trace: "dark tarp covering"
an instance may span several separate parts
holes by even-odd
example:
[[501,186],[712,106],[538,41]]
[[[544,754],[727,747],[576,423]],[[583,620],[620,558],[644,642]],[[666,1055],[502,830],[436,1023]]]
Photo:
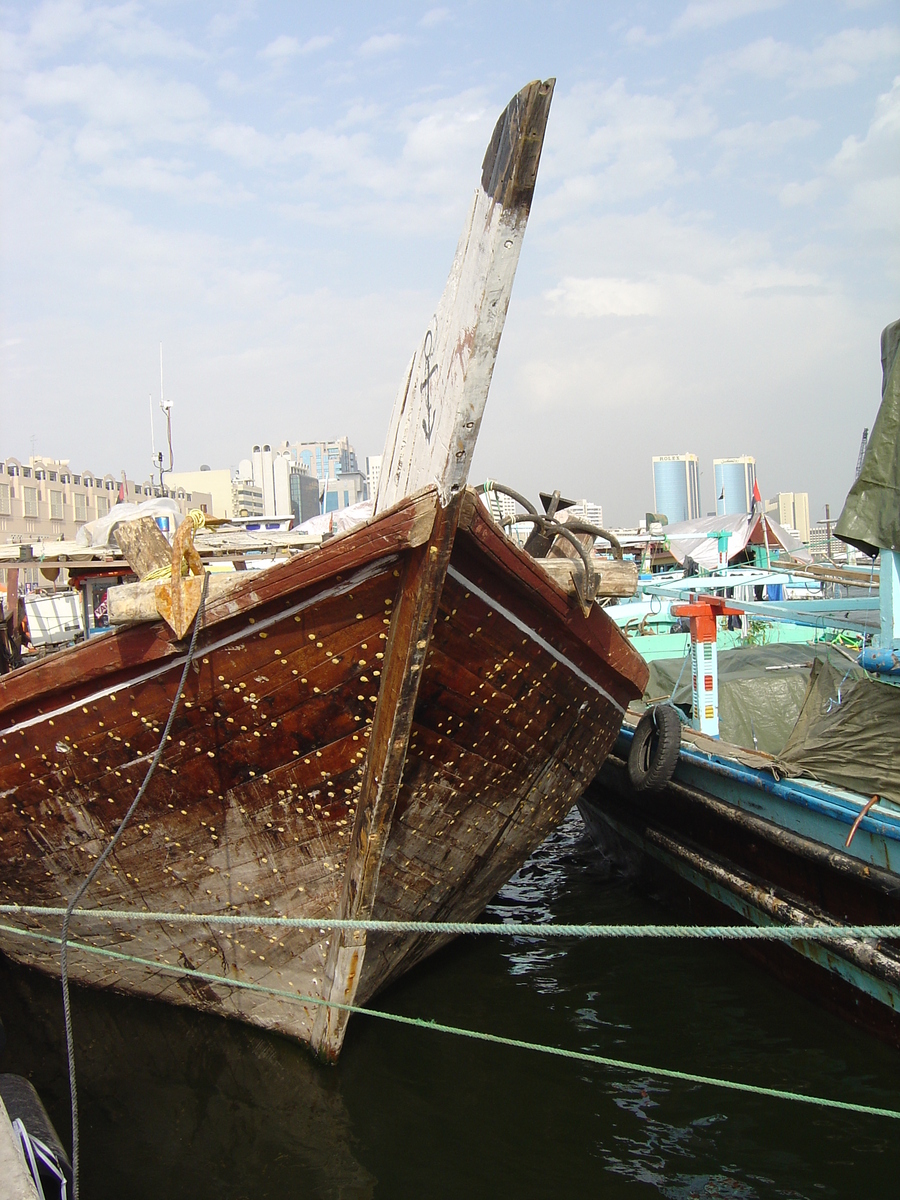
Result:
[[[807,644],[774,643],[770,645],[740,647],[718,653],[720,735],[723,741],[751,750],[755,749],[777,756],[784,747],[800,713],[807,692],[812,664],[822,658],[831,660],[842,677],[849,670],[855,677],[865,674],[842,651],[829,643]],[[656,702],[671,695],[681,672],[681,678],[673,699],[675,704],[689,710],[692,702],[690,662],[678,658],[650,662],[650,676],[644,700]]]
[[849,492],[841,515],[835,527],[836,536],[873,556],[882,548],[900,550],[900,356],[897,352],[900,344],[900,320],[887,327],[882,334],[882,356],[883,378],[882,401],[873,427],[860,473]]
[[867,796],[876,794],[900,804],[900,688],[868,677],[847,678],[838,665],[819,660],[814,666],[801,712],[791,736],[776,762],[777,769],[787,775],[803,775]]

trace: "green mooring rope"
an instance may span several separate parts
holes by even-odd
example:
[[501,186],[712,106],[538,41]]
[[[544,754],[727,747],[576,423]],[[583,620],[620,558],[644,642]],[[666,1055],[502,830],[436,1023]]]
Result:
[[[153,961],[106,948],[71,942],[71,949],[84,951],[189,978],[278,997],[303,1005],[324,1006],[359,1015],[373,1017],[404,1025],[601,1066],[686,1082],[861,1114],[900,1119],[900,1111],[800,1093],[617,1059],[585,1051],[580,1051],[453,1026],[434,1021],[306,996],[246,981],[230,980],[216,974]],[[59,945],[61,939],[8,925],[0,925],[0,931]]]
[[[784,942],[803,941],[831,941],[847,939],[900,939],[900,925],[775,925],[769,926],[622,924],[565,924],[446,922],[219,914],[79,908],[72,911],[72,917],[113,922],[162,922],[185,925],[197,924],[255,928],[273,927],[325,931],[357,931],[441,935],[492,935],[535,938],[618,939],[623,938],[761,940]],[[0,904],[0,914],[14,916],[58,917],[67,913],[64,907]]]

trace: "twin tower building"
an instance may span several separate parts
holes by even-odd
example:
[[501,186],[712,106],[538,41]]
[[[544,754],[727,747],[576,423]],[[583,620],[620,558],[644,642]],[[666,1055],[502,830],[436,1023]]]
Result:
[[[693,454],[655,456],[652,459],[654,495],[654,512],[665,515],[670,524],[697,519],[706,515],[701,507],[699,458]],[[756,479],[755,457],[744,455],[739,457],[714,459],[715,515],[720,516],[752,512]],[[802,541],[808,544],[810,536],[808,493],[780,493],[766,503],[765,508],[781,524],[796,531]]]

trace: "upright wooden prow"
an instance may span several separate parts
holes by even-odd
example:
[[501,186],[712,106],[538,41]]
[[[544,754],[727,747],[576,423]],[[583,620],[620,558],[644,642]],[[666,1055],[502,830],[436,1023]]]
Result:
[[[438,309],[413,358],[393,410],[375,508],[377,514],[420,488],[434,488],[435,519],[429,540],[411,553],[406,562],[399,601],[394,607],[385,665],[368,747],[339,915],[346,920],[371,917],[377,894],[379,873],[399,794],[420,682],[460,517],[469,466],[487,396],[533,193],[554,81],[529,83],[509,104],[498,121],[484,160],[481,179]],[[332,1004],[353,1005],[367,947],[364,933],[336,933],[329,947],[322,998]],[[312,1034],[313,1050],[333,1060],[340,1051],[349,1015],[345,1008],[321,1007]]]
[[515,96],[499,118],[484,158],[481,176],[440,303],[414,355],[395,403],[384,450],[375,511],[381,512],[412,492],[436,484],[442,506],[464,488],[486,401],[532,199],[554,84],[552,80],[531,82]]

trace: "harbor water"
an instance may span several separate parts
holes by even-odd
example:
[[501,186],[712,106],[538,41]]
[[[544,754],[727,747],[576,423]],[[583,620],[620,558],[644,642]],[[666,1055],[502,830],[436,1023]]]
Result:
[[[321,1200],[423,1197],[638,1197],[808,1200],[896,1194],[900,1167],[900,1123],[613,1069],[355,1016],[338,1066],[319,1066],[300,1045],[229,1022],[150,1002],[75,988],[74,1019],[82,1133],[82,1194],[90,1199],[212,1197],[223,1200],[299,1197]],[[732,947],[702,942],[617,941],[551,942],[466,936],[432,958],[374,1001],[373,1007],[524,1040],[870,1105],[900,1109],[900,1055],[790,992]],[[587,846],[576,811],[498,896],[486,917],[531,922],[660,922],[668,911],[639,881],[615,877]],[[0,1007],[9,1039],[0,1070],[25,1074],[36,1084],[65,1142],[70,1133],[59,983],[0,960]]]

